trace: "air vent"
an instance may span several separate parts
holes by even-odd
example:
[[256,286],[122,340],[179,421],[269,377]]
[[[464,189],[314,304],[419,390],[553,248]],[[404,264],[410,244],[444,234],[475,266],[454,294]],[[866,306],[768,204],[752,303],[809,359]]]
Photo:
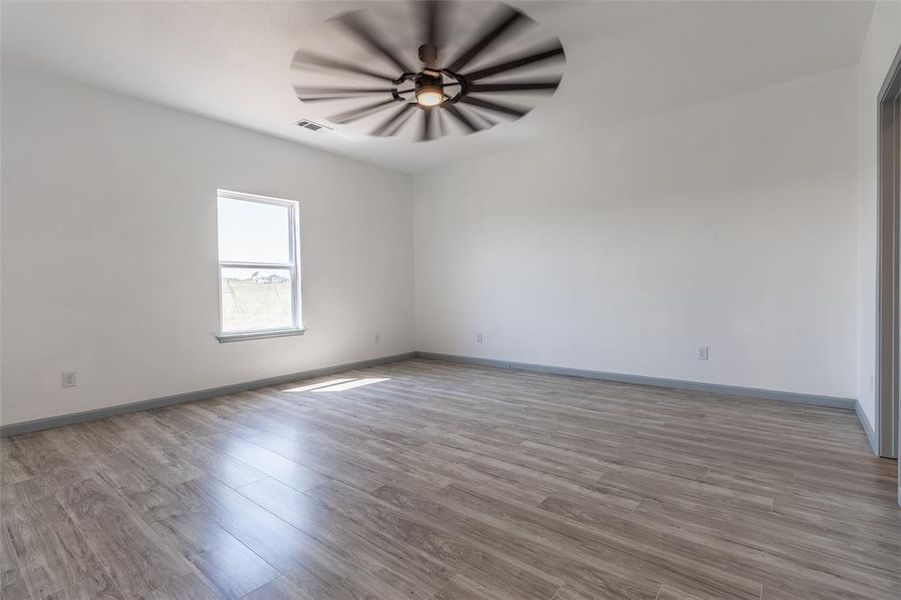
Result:
[[332,128],[310,120],[304,119],[295,123],[296,126],[321,134],[323,133],[327,133],[333,130]]

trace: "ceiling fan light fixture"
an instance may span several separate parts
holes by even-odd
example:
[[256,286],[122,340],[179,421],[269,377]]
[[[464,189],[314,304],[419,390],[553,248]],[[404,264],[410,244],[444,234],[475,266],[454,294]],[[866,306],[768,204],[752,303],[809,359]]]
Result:
[[420,106],[428,108],[437,106],[441,104],[445,101],[445,96],[443,88],[443,79],[439,76],[433,76],[423,73],[415,79],[415,95],[416,101]]
[[416,98],[417,102],[420,106],[427,107],[432,107],[440,105],[444,100],[444,94],[439,90],[428,88],[424,88],[421,90],[416,92]]

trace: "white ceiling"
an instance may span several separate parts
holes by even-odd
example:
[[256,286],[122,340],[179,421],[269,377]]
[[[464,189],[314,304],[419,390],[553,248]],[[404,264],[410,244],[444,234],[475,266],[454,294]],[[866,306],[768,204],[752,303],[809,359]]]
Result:
[[[426,143],[414,143],[410,137],[372,138],[363,135],[379,118],[336,128],[337,133],[321,135],[300,130],[292,124],[301,118],[324,119],[347,105],[301,104],[291,88],[296,83],[317,84],[332,80],[320,74],[290,70],[293,54],[299,47],[385,69],[386,64],[346,40],[328,19],[348,9],[363,8],[403,23],[393,41],[414,61],[416,49],[412,12],[407,2],[2,2],[2,51],[4,68],[34,68],[395,169],[411,172],[500,151],[521,143],[541,141],[726,96],[857,62],[872,10],[872,2],[581,2],[563,1],[511,2],[537,21],[537,26],[489,54],[491,63],[514,51],[517,43],[527,46],[558,35],[567,53],[563,82],[555,95],[536,99],[536,109],[525,117],[470,136],[456,134]],[[472,2],[464,4],[458,26],[467,35],[492,5]],[[343,78],[342,85],[372,83]]]

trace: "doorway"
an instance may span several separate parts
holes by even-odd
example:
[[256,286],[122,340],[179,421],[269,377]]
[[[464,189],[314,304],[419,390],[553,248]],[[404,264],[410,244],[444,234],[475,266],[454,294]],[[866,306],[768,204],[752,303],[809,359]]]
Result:
[[[880,456],[898,459],[901,443],[901,410],[899,406],[899,380],[901,369],[899,306],[901,299],[901,263],[899,259],[899,239],[901,235],[901,203],[898,198],[901,187],[901,49],[900,47],[879,94],[878,125],[878,195],[877,246],[878,250],[877,303],[876,418],[877,450]],[[899,502],[901,502],[901,471],[899,471]]]

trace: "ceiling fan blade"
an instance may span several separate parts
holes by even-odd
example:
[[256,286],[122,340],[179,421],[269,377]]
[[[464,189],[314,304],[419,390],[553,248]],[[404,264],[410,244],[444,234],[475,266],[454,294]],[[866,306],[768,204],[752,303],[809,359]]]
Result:
[[390,93],[396,88],[370,88],[348,87],[308,87],[294,86],[294,90],[298,95],[317,94],[352,94],[357,93],[361,94],[384,93]]
[[[387,136],[394,136],[404,127],[406,123],[410,121],[415,113],[415,111],[411,110],[406,110],[403,114],[399,121],[395,124],[393,128],[389,129],[385,134]],[[408,105],[412,107],[416,105],[410,104]]]
[[452,71],[457,72],[474,59],[499,38],[516,26],[520,26],[531,21],[523,14],[505,4],[496,14],[490,25],[484,29],[481,37],[453,61],[448,68]]
[[[422,24],[421,38],[424,44],[432,47],[439,52],[446,42],[448,26],[448,9],[453,2],[445,0],[425,0],[416,3],[419,8],[419,13]],[[435,68],[439,67],[434,59],[426,63],[426,67]]]
[[443,137],[447,135],[447,131],[446,118],[444,115],[444,111],[438,110],[436,114],[436,118],[438,126],[438,137]]
[[391,76],[360,67],[354,64],[332,59],[315,54],[303,51],[297,51],[292,61],[292,68],[296,69],[311,65],[354,74],[365,76],[384,81],[393,82],[395,78]]
[[433,116],[431,108],[422,108],[422,114],[420,135],[418,141],[430,141],[434,139],[433,130]]
[[359,99],[367,96],[353,95],[340,95],[336,96],[303,97],[298,96],[298,99],[306,103],[326,101],[332,101],[354,99]]
[[556,90],[562,78],[558,78],[551,81],[515,82],[499,83],[471,84],[468,91],[474,93],[483,92],[501,92],[524,91],[543,91],[547,92]]
[[346,111],[329,117],[329,120],[337,123],[346,124],[363,118],[388,106],[398,101],[392,98],[387,100],[377,102],[355,109]]
[[549,48],[521,56],[517,58],[493,65],[484,68],[465,75],[469,81],[475,81],[493,75],[512,70],[531,64],[558,57],[565,57],[564,51],[558,40],[554,45]]
[[376,136],[380,136],[385,135],[388,130],[403,117],[407,114],[410,109],[414,108],[415,104],[411,103],[405,103],[398,110],[393,113],[371,132],[371,135]]
[[[303,88],[295,86],[295,91],[298,99],[304,102],[310,102],[325,101],[347,99],[378,95],[389,94],[393,92],[395,88],[342,88],[338,87],[322,88]],[[328,94],[323,96],[318,94]]]
[[483,113],[476,111],[480,119],[485,122],[486,126],[490,129],[498,124],[498,121]]
[[418,3],[421,8],[420,10],[423,26],[422,38],[425,44],[431,45],[436,48],[440,46],[439,39],[439,31],[442,8],[442,3],[438,0],[426,0],[426,1]]
[[445,110],[460,123],[469,130],[470,134],[481,130],[482,128],[465,113],[464,111],[453,104],[447,103],[441,107]]
[[362,42],[373,50],[381,54],[404,73],[412,72],[413,70],[401,60],[375,32],[370,25],[362,19],[359,12],[350,12],[336,18],[343,26],[357,36]]
[[532,109],[527,109],[507,104],[502,104],[468,95],[461,98],[458,102],[469,104],[487,110],[516,117],[521,117],[528,113]]

